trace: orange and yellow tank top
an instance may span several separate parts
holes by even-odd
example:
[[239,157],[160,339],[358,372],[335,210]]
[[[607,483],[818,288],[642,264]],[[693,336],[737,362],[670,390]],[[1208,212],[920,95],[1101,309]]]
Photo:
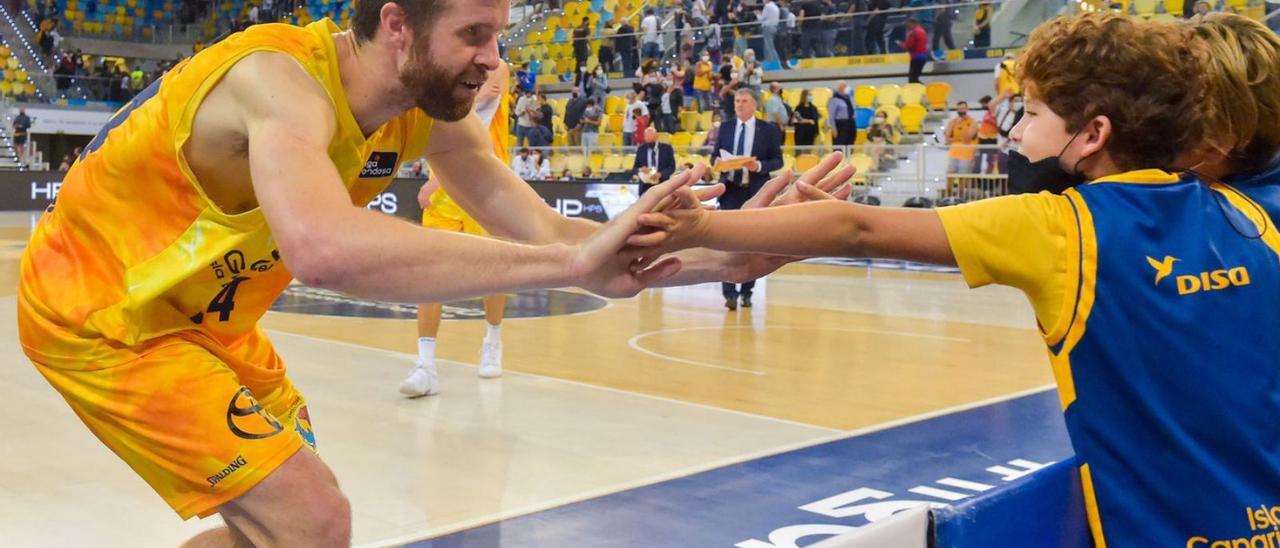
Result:
[[401,159],[422,156],[433,121],[415,108],[388,122],[367,138],[359,129],[342,86],[332,34],[340,30],[327,18],[303,28],[280,24],[259,25],[232,36],[179,64],[118,112],[87,148],[66,176],[55,206],[38,223],[22,261],[20,286],[22,341],[28,352],[54,364],[57,360],[110,362],[123,360],[146,343],[171,334],[230,347],[255,330],[256,323],[292,280],[261,209],[226,215],[205,197],[181,152],[191,132],[196,111],[207,94],[234,64],[256,51],[290,54],[326,90],[332,100],[338,127],[328,149],[355,206],[362,206],[383,190],[396,174]]
[[[494,153],[504,165],[510,166],[511,162],[509,149],[510,145],[510,106],[505,88],[497,100],[497,109],[489,123],[489,136]],[[442,187],[437,187],[430,196],[429,210],[435,214],[452,218],[474,221],[447,193]]]

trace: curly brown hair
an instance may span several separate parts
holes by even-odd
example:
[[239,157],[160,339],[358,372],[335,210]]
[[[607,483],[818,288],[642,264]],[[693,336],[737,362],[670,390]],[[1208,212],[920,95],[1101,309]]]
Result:
[[351,18],[351,27],[358,42],[363,43],[372,40],[381,23],[381,8],[388,3],[396,3],[405,11],[409,23],[412,28],[421,30],[430,25],[440,13],[448,7],[448,0],[355,0],[353,12]]
[[1212,13],[1192,23],[1196,39],[1204,42],[1210,52],[1206,68],[1208,89],[1209,139],[1221,141],[1209,144],[1226,149],[1235,169],[1246,173],[1260,170],[1268,166],[1280,150],[1280,37],[1259,22],[1238,14]]
[[1020,79],[1031,96],[1041,101],[1066,122],[1067,130],[1074,133],[1098,115],[1110,118],[1112,134],[1104,148],[1122,170],[1170,167],[1177,157],[1200,146],[1206,135],[1205,97],[1207,88],[1202,74],[1208,51],[1203,42],[1192,40],[1192,31],[1187,25],[1154,23],[1115,13],[1091,13],[1050,19],[1033,31],[1020,61]]

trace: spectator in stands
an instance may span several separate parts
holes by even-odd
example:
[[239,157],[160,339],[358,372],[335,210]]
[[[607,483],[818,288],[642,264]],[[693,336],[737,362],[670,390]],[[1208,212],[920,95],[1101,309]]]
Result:
[[975,34],[973,42],[975,48],[986,48],[990,46],[991,16],[991,4],[984,3],[979,5],[975,13]]
[[608,77],[603,67],[597,66],[594,73],[589,74],[584,81],[582,89],[584,94],[587,98],[594,99],[597,105],[603,105],[609,91],[609,84]]
[[885,11],[891,9],[890,0],[869,0],[871,13],[867,20],[865,32],[865,53],[869,55],[875,55],[888,53],[885,33],[888,15]]
[[708,13],[709,11],[705,0],[692,0],[689,5],[690,16],[696,21],[699,26],[705,26],[709,21]]
[[996,113],[997,108],[1004,99],[999,98],[994,101],[990,96],[983,96],[979,101],[980,107],[984,110],[984,114],[978,126],[977,136],[978,152],[977,172],[987,174],[998,173],[998,158],[997,147],[1000,137]]
[[704,52],[709,53],[713,63],[721,63],[723,58],[723,39],[722,30],[718,22],[712,22],[705,34]]
[[551,129],[542,124],[538,124],[528,129],[527,138],[528,145],[532,148],[545,148],[553,146],[553,133]]
[[[713,164],[720,161],[721,151],[728,151],[733,157],[752,157],[750,164],[743,169],[736,169],[724,172],[720,178],[727,188],[719,201],[720,210],[740,209],[769,179],[770,173],[782,167],[782,135],[773,124],[759,122],[755,116],[759,103],[757,93],[749,89],[739,89],[734,96],[734,120],[720,131],[712,153]],[[737,310],[739,297],[743,307],[750,307],[754,284],[754,280],[739,286],[727,283],[722,284],[722,291],[727,309]]]
[[728,0],[715,0],[712,15],[713,21],[722,24],[727,23],[728,19],[728,15],[731,11],[730,5],[732,1]]
[[647,8],[645,17],[641,20],[642,46],[642,54],[644,59],[660,59],[662,56],[662,47],[659,32],[660,24],[657,16],[652,8]]
[[656,120],[661,119],[662,109],[662,99],[666,89],[666,84],[661,74],[655,71],[647,75],[644,80],[643,90],[645,95],[645,102],[649,112]]
[[907,35],[899,44],[910,56],[908,83],[919,83],[924,66],[932,58],[928,48],[928,36],[920,22],[914,18],[909,18],[906,23]]
[[514,115],[517,117],[516,133],[516,146],[524,146],[527,142],[527,137],[530,130],[534,127],[538,125],[539,105],[532,91],[528,91],[518,100]]
[[532,164],[534,167],[532,180],[548,180],[553,176],[550,168],[550,163],[543,150],[534,150],[530,156]]
[[518,81],[517,90],[522,93],[532,93],[535,88],[537,75],[529,63],[525,63],[521,69],[517,73],[517,79]]
[[555,131],[554,122],[555,113],[552,107],[548,102],[545,93],[538,93],[539,111],[539,115],[537,119],[538,123],[546,129],[549,135],[553,135]]
[[946,145],[950,146],[947,174],[969,174],[974,172],[974,161],[977,151],[973,146],[977,144],[978,126],[975,120],[968,116],[968,105],[966,101],[959,101],[956,106],[956,116],[949,121],[945,128]]
[[639,194],[643,195],[650,187],[668,179],[673,175],[676,169],[675,153],[671,144],[657,142],[658,131],[650,126],[643,135],[644,142],[637,149],[636,155],[633,163],[632,176],[640,182]]
[[827,106],[828,112],[828,125],[832,133],[832,143],[837,146],[849,146],[855,143],[857,129],[853,99],[849,95],[848,84],[843,81],[839,81]]
[[775,45],[779,57],[780,69],[788,69],[789,60],[795,50],[795,42],[798,38],[797,32],[798,28],[797,17],[790,7],[788,0],[784,0],[779,6],[780,10],[780,30]]
[[683,93],[680,87],[676,86],[674,82],[670,82],[666,87],[660,105],[662,115],[660,119],[662,123],[658,130],[670,133],[678,132],[680,129],[679,119],[683,111]]
[[748,20],[743,14],[741,5],[736,5],[728,15],[728,22],[732,35],[732,48],[735,55],[741,56],[748,47],[748,38],[750,31],[747,26]]
[[603,116],[602,110],[595,99],[587,99],[585,108],[583,112],[581,122],[582,142],[584,154],[589,154],[594,151],[597,145],[600,126]]
[[538,165],[532,157],[528,148],[522,147],[517,154],[512,160],[512,168],[516,175],[525,180],[532,180],[537,179]]
[[755,57],[755,52],[751,49],[746,49],[743,62],[743,66],[740,78],[746,86],[757,92],[761,91],[762,87],[764,71],[759,61]]
[[781,14],[778,4],[773,0],[766,0],[758,15],[758,19],[761,29],[764,52],[764,61],[781,63],[776,46],[776,39],[781,19]]
[[845,45],[845,55],[863,55],[863,50],[866,19],[862,12],[867,11],[867,0],[839,0],[837,4],[838,11],[842,14],[843,18],[840,23],[842,32],[840,41]]
[[20,164],[25,163],[26,153],[26,145],[30,128],[32,124],[30,117],[25,113],[25,108],[20,108],[17,116],[15,116],[12,122],[12,141]]
[[624,146],[634,146],[634,135],[638,126],[644,118],[648,117],[650,112],[644,102],[640,101],[636,93],[632,92],[626,93],[627,105],[624,110],[623,129],[623,142]]
[[1191,22],[1195,23],[1198,22],[1211,12],[1211,6],[1209,2],[1205,0],[1197,0],[1193,7],[1193,15],[1189,18]]
[[777,127],[779,134],[785,134],[790,118],[790,112],[782,97],[783,93],[783,88],[781,84],[777,82],[773,82],[770,86],[771,97],[766,101],[764,112],[765,114],[765,120],[772,123]]
[[799,57],[804,58],[824,57],[822,44],[826,27],[822,18],[826,13],[826,5],[820,0],[804,0],[799,7],[799,22],[801,29],[801,43]]
[[571,170],[568,168],[564,168],[558,180],[565,182],[573,181],[574,177]]
[[142,90],[145,78],[145,74],[139,65],[135,65],[134,69],[130,74],[130,94],[131,96],[135,95]]
[[715,107],[712,98],[712,79],[714,72],[714,68],[711,62],[711,58],[709,53],[704,52],[701,59],[694,67],[693,87],[694,93],[698,106],[698,110],[703,111],[710,110]]
[[825,57],[831,57],[835,55],[834,47],[841,22],[837,17],[841,11],[835,5],[833,0],[823,0],[823,5],[824,15],[823,26],[822,45]]
[[258,6],[255,4],[251,4],[248,14],[247,18],[249,25],[255,25],[260,22],[259,17],[260,15]]
[[70,154],[66,154],[63,158],[57,169],[58,171],[65,172],[69,170],[72,162],[72,158]]
[[1016,55],[1007,52],[995,69],[994,82],[996,97],[1007,98],[1021,93],[1021,85],[1017,76],[1018,67]]
[[589,19],[584,18],[578,27],[574,29],[572,36],[572,42],[573,54],[576,64],[574,72],[577,80],[576,85],[581,85],[581,78],[585,74],[587,67],[587,62],[591,52],[590,44],[590,40],[592,32],[590,27]]
[[632,74],[636,69],[638,63],[637,58],[637,54],[635,29],[625,17],[617,28],[616,37],[614,41],[616,49],[620,54],[622,62],[622,72],[626,75]]
[[590,180],[595,178],[594,173],[592,169],[589,165],[585,165],[583,169],[580,179],[585,180]]
[[680,89],[683,90],[688,78],[689,74],[688,62],[682,59],[677,61],[676,61],[669,74],[670,83]]
[[818,122],[821,116],[819,110],[812,102],[809,90],[805,89],[801,93],[798,105],[795,110],[795,124],[794,141],[796,146],[807,147],[814,145],[818,134]]
[[949,0],[939,0],[940,6],[934,13],[934,32],[932,38],[932,49],[936,51],[941,49],[941,45],[945,44],[947,50],[955,49],[952,33],[952,23],[954,20],[954,13],[955,7],[949,3]]
[[[712,146],[718,139],[720,129],[722,125],[722,118],[719,112],[714,112],[712,118],[711,128],[707,132],[706,137],[703,142],[708,144],[705,146]],[[718,151],[712,150],[711,154],[718,154]],[[713,170],[708,170],[709,172]]]
[[116,71],[117,71],[116,75],[119,80],[119,101],[123,102],[129,100],[132,96],[131,90],[132,82],[132,78],[124,69],[117,65]]
[[891,168],[897,161],[896,155],[887,148],[897,139],[897,129],[888,122],[887,114],[883,111],[877,111],[869,128],[867,136],[868,141],[867,154],[873,159],[872,171],[883,171]]
[[581,123],[583,115],[587,105],[587,98],[583,96],[579,89],[576,88],[571,91],[571,97],[565,106],[565,111],[563,120],[568,133],[568,144],[571,146],[578,146],[582,144],[582,139],[583,129]]
[[615,72],[615,38],[617,34],[617,29],[612,18],[609,18],[605,23],[600,33],[600,46],[598,52],[598,66],[603,68],[605,72]]

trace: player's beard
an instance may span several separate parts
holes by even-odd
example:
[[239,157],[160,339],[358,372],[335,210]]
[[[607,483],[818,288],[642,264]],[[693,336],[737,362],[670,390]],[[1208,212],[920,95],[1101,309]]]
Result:
[[[447,70],[431,61],[429,50],[423,50],[421,54],[415,49],[400,74],[400,81],[413,97],[415,105],[433,119],[451,122],[461,120],[472,111],[473,98],[459,98],[457,94],[467,78],[467,74],[450,75]],[[483,82],[486,77],[483,73],[474,80]],[[424,40],[428,37],[424,36],[419,40]]]

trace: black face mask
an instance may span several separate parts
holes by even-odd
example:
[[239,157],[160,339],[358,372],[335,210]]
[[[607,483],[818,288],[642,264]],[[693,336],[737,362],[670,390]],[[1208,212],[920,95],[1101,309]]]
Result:
[[1080,133],[1076,133],[1058,155],[1050,156],[1038,161],[1032,162],[1018,151],[1010,151],[1008,161],[1008,177],[1010,194],[1036,193],[1047,191],[1058,195],[1066,190],[1086,182],[1086,177],[1079,173],[1072,174],[1061,167],[1061,156]]

